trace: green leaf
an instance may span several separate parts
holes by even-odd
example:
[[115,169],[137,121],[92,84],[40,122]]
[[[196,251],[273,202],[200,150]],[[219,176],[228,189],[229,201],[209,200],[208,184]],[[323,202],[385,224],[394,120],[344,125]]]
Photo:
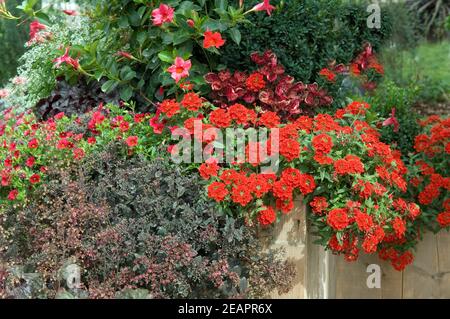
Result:
[[174,60],[171,53],[167,51],[163,51],[159,53],[158,52],[158,57],[161,61],[169,63],[173,63]]
[[193,9],[194,8],[194,4],[190,1],[183,1],[178,8],[177,12],[185,16],[188,16],[189,14]]
[[174,34],[173,39],[173,43],[174,45],[178,45],[190,39],[190,34],[185,32],[180,31],[175,33]]
[[239,45],[241,40],[241,34],[238,28],[237,29],[236,27],[229,30],[229,33],[232,39],[235,43]]
[[129,66],[126,66],[121,69],[120,76],[123,81],[129,81],[135,77],[136,77],[136,72],[132,70]]
[[228,6],[228,1],[226,0],[215,0],[215,7],[218,9],[222,10],[226,10],[226,9]]
[[102,85],[101,90],[106,93],[108,93],[112,91],[117,85],[117,82],[114,80],[108,80]]
[[217,30],[221,31],[221,32],[226,30],[227,28],[227,26],[219,21],[217,20],[210,19],[202,25],[202,29],[206,31],[208,29],[212,31],[217,31]]
[[132,26],[136,27],[140,25],[141,23],[141,18],[138,12],[137,12],[133,10],[129,15],[129,21]]
[[121,16],[118,23],[119,27],[123,28],[127,28],[129,27],[129,23],[128,19],[126,15],[122,15],[124,16]]
[[140,45],[144,45],[143,44],[147,38],[147,33],[144,31],[142,31],[138,33],[136,38]]
[[35,15],[38,19],[47,24],[51,24],[50,19],[48,15],[41,11],[40,12],[36,12]]
[[120,91],[120,98],[125,101],[127,101],[132,97],[133,91],[131,87],[129,86],[124,86],[126,87],[122,87]]

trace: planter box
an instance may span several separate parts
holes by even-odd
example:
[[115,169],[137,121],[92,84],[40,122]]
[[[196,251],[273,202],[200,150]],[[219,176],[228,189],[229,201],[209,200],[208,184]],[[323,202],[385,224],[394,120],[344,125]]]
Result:
[[[276,293],[269,294],[271,298],[370,298],[374,299],[397,298],[450,298],[450,232],[443,231],[436,235],[426,234],[422,242],[420,242],[415,253],[415,261],[402,272],[396,271],[390,264],[379,259],[377,255],[367,255],[363,253],[356,262],[346,262],[342,256],[335,256],[325,250],[320,246],[313,243],[314,239],[309,233],[306,218],[306,209],[300,201],[296,201],[295,210],[290,214],[283,217],[281,222],[271,229],[261,231],[260,237],[267,248],[283,248],[286,253],[286,258],[295,263],[297,274],[292,291],[281,296]],[[370,264],[379,265],[381,278],[380,288],[368,288],[367,279],[373,273],[367,270]]]

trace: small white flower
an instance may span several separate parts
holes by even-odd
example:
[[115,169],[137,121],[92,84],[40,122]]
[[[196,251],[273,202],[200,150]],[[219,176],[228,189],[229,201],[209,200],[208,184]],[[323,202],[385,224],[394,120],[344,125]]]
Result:
[[0,99],[3,99],[9,96],[10,93],[8,89],[0,89]]
[[13,78],[12,83],[16,85],[24,85],[27,81],[27,79],[23,77],[19,76],[17,76]]

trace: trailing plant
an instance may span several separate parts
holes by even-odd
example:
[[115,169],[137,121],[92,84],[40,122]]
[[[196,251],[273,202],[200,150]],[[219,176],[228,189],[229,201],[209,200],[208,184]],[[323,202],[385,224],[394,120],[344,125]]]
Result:
[[423,213],[421,217],[418,221],[419,225],[436,233],[440,230],[450,226],[450,201],[449,197],[450,181],[449,157],[450,151],[450,119],[437,116],[431,116],[420,121],[422,132],[414,138],[414,147],[417,154],[411,158],[412,164],[409,176],[410,192],[412,195],[421,206]]

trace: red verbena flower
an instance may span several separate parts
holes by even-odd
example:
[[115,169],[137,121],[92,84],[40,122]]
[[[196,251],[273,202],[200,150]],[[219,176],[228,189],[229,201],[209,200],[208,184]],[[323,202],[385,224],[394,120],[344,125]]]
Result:
[[321,154],[326,154],[330,153],[333,146],[333,142],[331,137],[327,134],[319,134],[321,135],[314,136],[312,140],[312,145],[315,151]]
[[319,75],[323,76],[327,78],[327,80],[332,82],[335,81],[336,77],[336,74],[332,71],[327,68],[323,68],[319,73]]
[[255,73],[250,74],[246,81],[246,85],[247,89],[254,92],[258,92],[264,88],[266,84],[264,78],[264,77],[261,73],[257,72],[253,72]]
[[183,97],[182,102],[181,100],[181,105],[187,109],[191,111],[198,111],[201,107],[203,103],[203,101],[196,93],[190,92],[191,93],[186,93]]
[[392,226],[394,230],[396,235],[399,239],[403,237],[406,231],[406,225],[405,221],[400,218],[401,217],[396,217],[392,222]]
[[438,214],[436,218],[437,221],[442,228],[450,226],[450,211],[446,211],[448,212],[443,212]]
[[229,193],[227,189],[225,184],[220,182],[214,182],[208,186],[208,196],[218,202],[223,201],[228,194]]
[[327,218],[327,222],[329,226],[336,230],[341,230],[345,229],[348,225],[349,223],[349,219],[347,214],[347,210],[342,208],[336,208],[328,212]]
[[269,206],[267,207],[266,207],[258,213],[258,219],[259,223],[263,226],[266,226],[271,224],[275,222],[276,218],[276,214],[273,208]]
[[326,199],[325,197],[317,196],[313,198],[313,200],[308,204],[311,206],[313,213],[320,215],[321,214],[326,211],[327,207],[328,209],[328,204]]
[[226,110],[222,109],[216,109],[210,113],[209,117],[211,124],[212,124],[220,128],[225,128],[229,127],[231,123],[231,119],[229,115]]
[[232,189],[231,198],[234,203],[238,203],[242,206],[246,206],[253,198],[249,189],[246,185],[240,184],[242,185],[235,185]]
[[262,126],[264,126],[268,128],[275,128],[279,126],[280,124],[280,117],[275,112],[267,111],[262,114],[258,120],[258,124]]
[[159,108],[160,111],[166,114],[167,117],[170,118],[172,117],[180,111],[180,106],[178,102],[174,99],[170,99],[168,100],[164,100],[164,101],[160,103]]
[[288,139],[282,140],[280,138],[279,153],[289,162],[290,162],[299,157],[300,151],[300,146],[297,140],[292,139]]
[[203,179],[207,180],[212,176],[217,176],[219,168],[219,167],[216,162],[211,162],[213,163],[202,163],[198,169],[200,174]]
[[373,220],[371,216],[365,213],[363,213],[358,209],[355,210],[354,218],[355,216],[355,221],[359,230],[366,232],[368,232],[373,226],[374,225]]

